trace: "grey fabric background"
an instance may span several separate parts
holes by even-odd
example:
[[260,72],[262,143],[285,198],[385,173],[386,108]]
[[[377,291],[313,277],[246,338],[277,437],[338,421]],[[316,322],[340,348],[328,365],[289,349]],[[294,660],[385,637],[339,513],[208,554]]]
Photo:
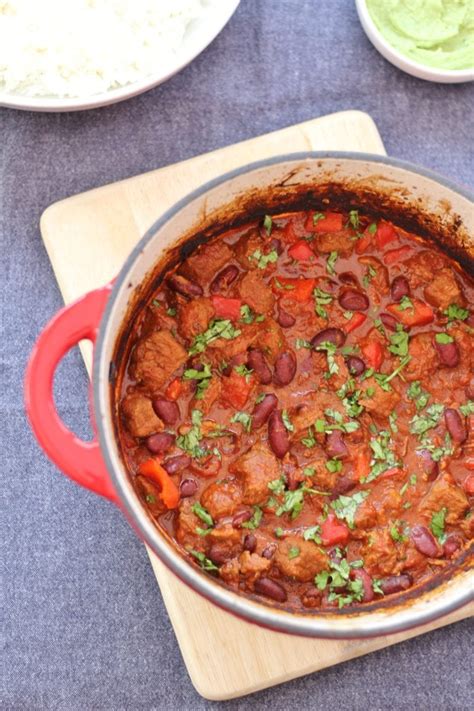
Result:
[[[67,481],[45,458],[29,432],[22,405],[22,380],[26,358],[40,329],[62,302],[39,232],[39,215],[50,203],[71,194],[164,165],[274,129],[337,110],[355,108],[368,111],[376,121],[389,154],[432,168],[462,183],[473,186],[473,85],[436,85],[408,77],[383,60],[363,35],[352,0],[243,0],[235,16],[215,42],[192,65],[164,85],[131,101],[87,113],[51,115],[0,110],[0,219],[2,280],[1,401],[2,504],[6,517],[2,545],[3,630],[1,707],[7,709],[49,709],[76,710],[249,708],[360,709],[468,709],[470,697],[470,667],[474,639],[472,623],[466,621],[369,656],[225,705],[202,701],[190,683],[144,549],[116,508]],[[81,436],[88,432],[86,373],[77,352],[69,355],[59,370],[56,390],[62,416]]]

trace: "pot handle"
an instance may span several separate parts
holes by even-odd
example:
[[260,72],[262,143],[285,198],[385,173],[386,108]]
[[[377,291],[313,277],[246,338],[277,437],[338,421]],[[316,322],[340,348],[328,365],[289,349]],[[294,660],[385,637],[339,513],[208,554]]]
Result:
[[[66,427],[60,418],[55,407],[53,391],[54,377],[57,366],[66,353],[82,339],[90,340],[94,345],[96,338],[99,324],[111,290],[111,284],[93,291],[60,310],[45,327],[38,338],[31,354],[25,375],[25,399],[26,409],[34,434],[47,455],[62,471],[79,484],[113,501],[118,501],[101,454],[97,437],[88,442],[80,439]],[[91,409],[92,421],[95,429],[94,417]]]

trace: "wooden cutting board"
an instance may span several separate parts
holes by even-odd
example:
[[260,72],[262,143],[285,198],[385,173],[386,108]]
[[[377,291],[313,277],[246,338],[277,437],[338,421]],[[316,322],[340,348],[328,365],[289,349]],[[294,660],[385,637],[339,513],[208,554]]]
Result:
[[[333,150],[360,151],[384,154],[384,147],[374,122],[368,115],[357,111],[346,111],[313,120],[112,184],[71,197],[48,207],[41,217],[41,232],[64,299],[68,303],[90,290],[101,286],[117,274],[129,252],[151,224],[170,206],[204,182],[247,163],[283,153],[311,150]],[[193,683],[199,693],[209,699],[227,699],[239,696],[304,675],[396,643],[474,614],[473,604],[439,621],[405,633],[367,640],[339,641],[300,638],[266,630],[240,620],[210,604],[184,585],[148,550],[149,556],[187,668]],[[90,367],[90,349],[83,348],[86,365]]]

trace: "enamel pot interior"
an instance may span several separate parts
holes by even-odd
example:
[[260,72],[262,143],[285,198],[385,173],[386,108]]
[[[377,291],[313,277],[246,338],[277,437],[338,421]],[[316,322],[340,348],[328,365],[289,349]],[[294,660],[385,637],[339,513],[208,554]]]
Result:
[[461,606],[473,598],[472,549],[459,561],[423,587],[379,602],[367,604],[354,611],[340,610],[295,613],[260,598],[234,593],[184,558],[168,537],[158,529],[137,496],[121,459],[115,432],[116,407],[113,384],[129,328],[136,312],[169,267],[185,256],[199,243],[220,232],[266,214],[294,209],[359,209],[392,221],[427,238],[441,242],[444,249],[471,270],[474,260],[474,219],[473,196],[439,177],[398,161],[363,154],[307,153],[283,156],[247,166],[208,183],[173,207],[153,225],[129,257],[117,279],[101,324],[94,366],[94,405],[102,452],[125,513],[138,534],[170,569],[194,589],[216,604],[237,615],[266,627],[300,635],[337,638],[366,637],[400,631],[432,620]]

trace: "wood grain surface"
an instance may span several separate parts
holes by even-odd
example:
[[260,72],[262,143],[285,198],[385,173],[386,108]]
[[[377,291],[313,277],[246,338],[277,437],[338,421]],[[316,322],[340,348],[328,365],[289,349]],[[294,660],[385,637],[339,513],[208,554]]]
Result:
[[[151,224],[170,206],[206,181],[244,164],[283,153],[311,150],[359,151],[384,154],[384,147],[374,122],[368,115],[358,111],[346,111],[313,120],[256,138],[68,198],[48,207],[41,217],[41,233],[66,304],[88,291],[104,284],[117,274],[129,252]],[[187,668],[193,683],[199,693],[208,699],[227,699],[239,696],[304,675],[396,643],[474,614],[474,605],[466,607],[438,621],[404,633],[367,640],[341,641],[302,638],[269,631],[242,621],[212,605],[184,585],[148,550],[149,556]],[[88,369],[91,361],[90,344],[81,344],[82,350]]]

